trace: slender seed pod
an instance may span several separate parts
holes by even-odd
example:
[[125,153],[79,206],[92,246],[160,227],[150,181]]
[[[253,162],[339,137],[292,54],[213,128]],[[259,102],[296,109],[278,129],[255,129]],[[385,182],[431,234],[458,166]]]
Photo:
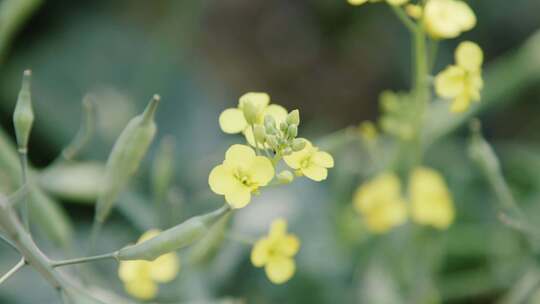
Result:
[[143,113],[133,118],[122,132],[114,145],[111,153],[108,159],[102,186],[97,202],[95,220],[101,223],[105,221],[120,193],[125,187],[138,168],[150,145],[155,135],[157,129],[154,120],[154,115],[160,99],[159,95],[154,95]]
[[172,181],[174,177],[174,160],[175,144],[173,136],[167,136],[162,139],[152,165],[152,176],[151,174],[152,188],[156,203],[161,204],[163,203],[168,192]]
[[26,152],[30,135],[30,134],[34,120],[34,115],[32,107],[31,96],[31,70],[25,70],[23,76],[22,86],[19,93],[17,102],[13,116],[13,121],[15,129],[18,147],[21,151]]
[[203,264],[210,261],[217,253],[222,244],[225,239],[225,234],[227,226],[231,217],[231,213],[228,213],[221,218],[212,226],[204,237],[198,242],[192,248],[189,253],[189,259],[190,263]]
[[196,241],[200,240],[205,235],[212,225],[230,211],[229,205],[225,205],[219,209],[203,215],[193,217],[178,225],[162,232],[154,238],[148,240],[134,245],[128,246],[118,251],[116,255],[117,259],[122,260],[153,260],[164,254],[190,245]]

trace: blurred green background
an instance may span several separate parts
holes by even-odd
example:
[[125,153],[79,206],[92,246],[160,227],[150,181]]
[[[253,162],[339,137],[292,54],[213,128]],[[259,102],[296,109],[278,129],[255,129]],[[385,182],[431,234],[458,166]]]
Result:
[[[302,116],[301,136],[317,139],[321,146],[334,147],[324,136],[378,115],[378,95],[383,89],[404,90],[410,88],[410,36],[385,4],[351,7],[344,1],[316,0],[134,1],[43,1],[0,47],[0,126],[13,136],[11,120],[23,69],[33,69],[33,99],[36,117],[29,153],[32,165],[45,169],[77,132],[81,113],[81,99],[91,93],[98,103],[97,133],[81,159],[105,161],[114,140],[128,120],[140,111],[155,92],[163,97],[157,116],[159,134],[129,194],[123,197],[124,206],[106,226],[100,249],[114,249],[136,240],[141,231],[156,225],[149,197],[148,166],[163,135],[171,134],[177,142],[174,199],[178,208],[174,223],[221,205],[220,197],[212,195],[207,186],[208,171],[221,160],[227,145],[242,139],[221,133],[216,119],[224,108],[235,106],[240,95],[248,91],[265,91],[289,110],[299,108]],[[386,236],[373,237],[361,226],[361,219],[350,211],[351,196],[358,183],[372,172],[364,150],[355,142],[332,151],[338,165],[324,184],[302,181],[292,186],[266,192],[235,216],[230,230],[256,238],[264,233],[273,217],[284,216],[291,222],[291,230],[303,240],[296,275],[286,286],[272,286],[261,271],[249,265],[249,246],[228,240],[213,261],[204,266],[184,265],[178,279],[161,290],[159,303],[204,303],[228,297],[255,303],[493,303],[532,271],[539,284],[535,245],[498,222],[492,202],[496,199],[476,168],[467,160],[465,140],[468,134],[464,128],[438,142],[427,153],[427,162],[445,175],[457,205],[458,221],[448,232],[421,231],[411,243],[408,235],[416,228],[407,226]],[[453,51],[459,40],[474,40],[484,49],[487,74],[491,66],[498,66],[497,82],[508,84],[503,94],[490,97],[480,115],[488,136],[502,159],[503,169],[518,200],[532,214],[539,210],[540,162],[540,119],[540,42],[526,43],[540,28],[539,0],[477,0],[468,2],[478,16],[478,26],[458,39],[441,42],[437,72],[452,61]],[[35,272],[28,268],[0,287],[0,303],[58,303],[57,295]],[[82,248],[93,216],[93,205],[61,200],[76,229],[77,241]],[[107,286],[122,294],[115,263],[103,262],[95,265],[105,276]],[[18,257],[0,243],[0,274],[6,271]],[[36,226],[37,242],[54,257],[63,255]],[[2,0],[0,4],[0,34],[6,17]],[[139,200],[140,213],[129,203]],[[510,58],[521,65],[504,65]],[[521,60],[522,54],[537,54]]]

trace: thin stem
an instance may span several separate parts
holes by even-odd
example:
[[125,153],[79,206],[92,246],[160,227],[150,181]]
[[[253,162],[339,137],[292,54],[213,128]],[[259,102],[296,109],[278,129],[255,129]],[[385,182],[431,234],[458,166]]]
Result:
[[4,241],[7,244],[16,251],[18,252],[18,250],[14,243],[4,236],[0,234],[0,240]]
[[55,261],[51,262],[52,267],[59,267],[69,265],[85,263],[102,260],[112,259],[116,259],[116,252],[111,252],[113,253],[109,253],[100,255],[71,259],[70,259],[59,261]]
[[250,124],[251,132],[252,130],[253,141],[255,146],[256,152],[257,155],[261,155],[261,154],[257,140],[255,136],[255,132],[254,125],[252,124]]
[[429,62],[429,66],[428,68],[430,73],[433,71],[435,64],[438,52],[439,45],[439,41],[437,40],[430,40]]
[[[27,174],[28,170],[28,161],[27,150],[25,149],[20,149],[18,150],[21,164],[22,176],[22,184],[24,188],[27,184],[28,182],[28,178]],[[21,210],[23,223],[26,230],[30,233],[29,210],[28,203],[28,199],[25,195],[22,199],[22,203]]]
[[392,10],[401,22],[405,25],[407,29],[413,33],[417,31],[417,24],[409,18],[405,12],[400,6],[392,5],[389,4]]
[[13,268],[0,278],[0,285],[3,283],[18,271],[24,266],[26,265],[25,259],[23,258],[21,258],[21,259]]

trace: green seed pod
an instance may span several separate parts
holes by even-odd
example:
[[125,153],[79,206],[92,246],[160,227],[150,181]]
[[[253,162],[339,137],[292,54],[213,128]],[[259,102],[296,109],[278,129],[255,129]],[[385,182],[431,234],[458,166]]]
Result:
[[39,173],[38,180],[40,187],[53,195],[66,200],[82,203],[93,203],[97,199],[100,189],[101,181],[105,172],[105,167],[102,163],[94,162],[82,162],[80,163],[69,163],[50,167]]
[[116,257],[120,260],[153,260],[166,253],[188,246],[204,237],[212,225],[229,212],[230,208],[226,205],[215,211],[202,215],[193,217],[178,225],[162,232],[155,237],[146,241],[133,245],[125,247],[117,252]]
[[225,239],[226,228],[231,216],[231,213],[227,213],[226,215],[221,218],[211,227],[206,235],[198,242],[192,248],[189,253],[189,259],[191,263],[202,264],[211,260],[216,254],[223,243]]
[[96,207],[96,213],[95,218],[97,222],[103,223],[108,216],[116,200],[138,168],[150,145],[156,133],[156,126],[154,120],[154,115],[160,99],[159,95],[154,95],[152,99],[143,113],[133,118],[122,132],[114,145],[107,162],[106,169]]
[[42,232],[46,234],[48,238],[58,245],[64,247],[68,247],[72,240],[73,234],[73,226],[64,210],[59,204],[59,203],[53,200],[40,189],[36,187],[31,187],[29,194],[29,209],[32,222],[36,224]]
[[262,125],[258,124],[254,125],[254,135],[256,142],[264,144],[266,139],[266,134],[265,129]]
[[23,76],[22,87],[19,93],[17,102],[13,116],[13,121],[15,129],[18,147],[21,151],[26,151],[27,149],[30,134],[34,120],[34,116],[32,107],[31,96],[31,70],[25,70]]
[[282,171],[276,176],[279,183],[283,184],[287,184],[292,182],[294,180],[294,176],[293,173],[287,170],[283,170],[285,171]]
[[291,124],[293,125],[289,125],[287,132],[288,137],[291,138],[295,138],[298,134],[298,129],[297,125]]
[[174,176],[174,169],[175,145],[174,138],[170,136],[165,136],[161,142],[157,153],[154,159],[152,169],[152,174],[151,176],[153,192],[156,203],[161,204],[164,202]]
[[299,110],[295,109],[289,113],[286,119],[286,122],[290,125],[294,125],[298,126],[300,123],[300,119]]
[[306,145],[306,141],[300,138],[296,138],[298,139],[294,139],[291,146],[294,152],[297,152],[303,150]]

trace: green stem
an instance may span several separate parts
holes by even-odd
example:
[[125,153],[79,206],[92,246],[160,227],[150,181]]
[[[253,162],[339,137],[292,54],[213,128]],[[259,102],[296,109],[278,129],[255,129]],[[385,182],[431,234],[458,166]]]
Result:
[[[22,187],[26,187],[24,186],[27,185],[28,181],[28,163],[27,150],[25,149],[18,149],[21,164],[22,178]],[[22,199],[22,203],[21,210],[23,223],[26,230],[30,233],[29,213],[28,200],[27,196],[26,196]]]
[[78,258],[59,261],[55,261],[51,262],[52,267],[59,267],[69,265],[78,264],[96,261],[103,260],[112,259],[116,259],[116,252],[114,252],[110,253],[87,257]]
[[0,234],[0,240],[4,241],[7,244],[13,249],[16,251],[18,251],[18,250],[14,243],[4,236]]
[[21,259],[13,268],[0,278],[0,285],[3,283],[13,275],[24,266],[26,265],[24,258],[21,258]]
[[409,18],[405,12],[400,6],[392,5],[389,4],[392,10],[401,22],[405,25],[407,29],[413,33],[417,31],[417,25]]

